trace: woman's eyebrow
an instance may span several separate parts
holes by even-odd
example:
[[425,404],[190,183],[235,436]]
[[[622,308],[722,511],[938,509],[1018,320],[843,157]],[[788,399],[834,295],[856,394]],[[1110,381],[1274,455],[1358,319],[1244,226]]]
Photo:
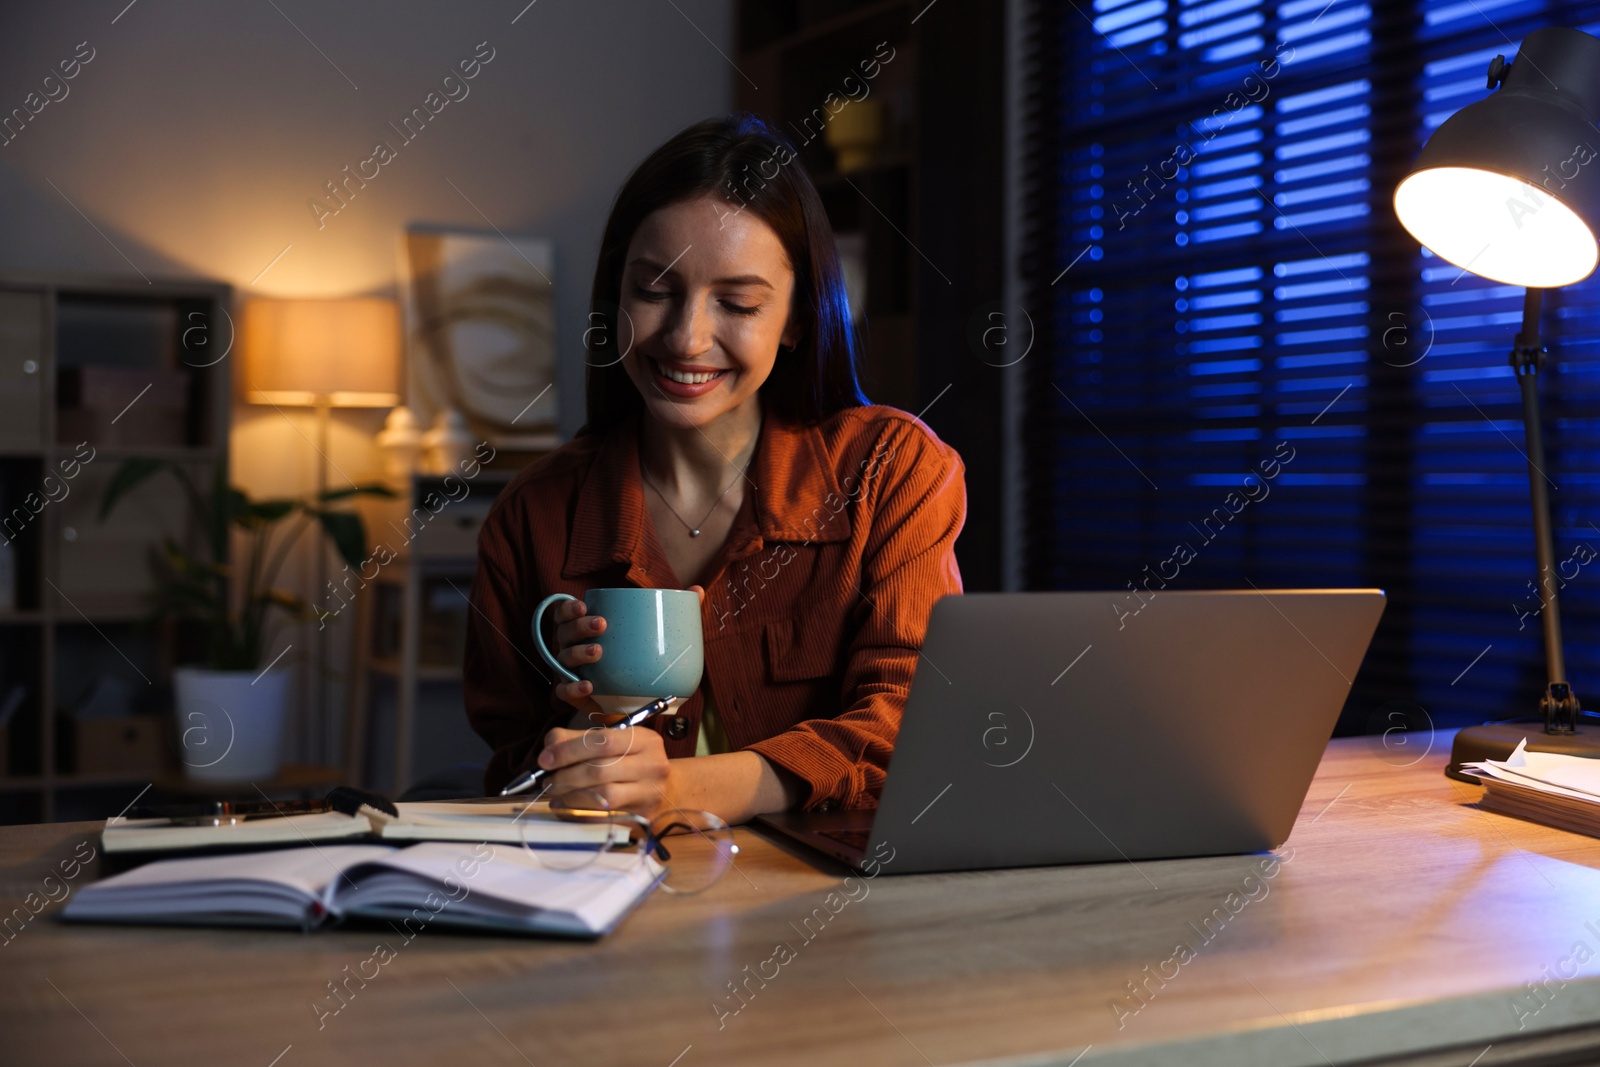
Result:
[[[737,285],[757,285],[772,289],[772,284],[762,277],[754,274],[739,275],[714,279],[712,284]],[[629,262],[629,266],[638,266],[657,271],[657,277],[669,272],[670,265],[663,265],[656,261],[645,257],[637,257]]]

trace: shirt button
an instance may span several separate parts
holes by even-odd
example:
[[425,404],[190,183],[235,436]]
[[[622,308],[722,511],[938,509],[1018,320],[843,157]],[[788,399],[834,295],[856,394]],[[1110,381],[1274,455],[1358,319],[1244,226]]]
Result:
[[689,724],[688,718],[679,714],[671,718],[665,735],[671,739],[677,740],[685,738],[688,734]]

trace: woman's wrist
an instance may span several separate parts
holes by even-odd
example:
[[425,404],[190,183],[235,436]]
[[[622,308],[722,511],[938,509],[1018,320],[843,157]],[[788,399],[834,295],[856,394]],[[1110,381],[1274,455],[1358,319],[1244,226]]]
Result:
[[746,822],[757,815],[796,808],[805,798],[808,788],[803,780],[753,751],[670,759],[667,780],[662,784],[663,807],[710,811],[732,825]]

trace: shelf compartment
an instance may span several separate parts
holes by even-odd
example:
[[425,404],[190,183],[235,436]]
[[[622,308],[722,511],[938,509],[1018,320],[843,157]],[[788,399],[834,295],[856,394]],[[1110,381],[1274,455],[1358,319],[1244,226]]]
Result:
[[41,666],[44,658],[44,628],[35,624],[0,625],[0,718],[5,722],[0,728],[0,777],[26,777],[40,775],[44,767],[42,712],[44,673]]
[[175,298],[69,290],[59,294],[56,306],[55,439],[64,444],[83,441],[94,447],[175,448],[213,445],[226,423],[214,415],[211,400],[225,372],[217,355],[231,342],[232,320],[213,322],[214,302],[202,295]]
[[53,475],[47,478],[48,467],[43,457],[0,455],[0,553],[9,558],[0,560],[0,619],[38,611],[41,605],[42,545],[48,523],[47,513],[72,491],[72,482]]

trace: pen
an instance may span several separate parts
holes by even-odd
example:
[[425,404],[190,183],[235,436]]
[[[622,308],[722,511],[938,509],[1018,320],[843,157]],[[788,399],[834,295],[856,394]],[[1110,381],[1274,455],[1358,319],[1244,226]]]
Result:
[[[647,719],[672,707],[679,700],[675,695],[659,698],[628,714],[617,722],[601,728],[606,729],[624,729],[638,725]],[[500,796],[508,796],[526,792],[540,783],[552,771],[542,768],[536,768],[513,781],[500,791]]]

